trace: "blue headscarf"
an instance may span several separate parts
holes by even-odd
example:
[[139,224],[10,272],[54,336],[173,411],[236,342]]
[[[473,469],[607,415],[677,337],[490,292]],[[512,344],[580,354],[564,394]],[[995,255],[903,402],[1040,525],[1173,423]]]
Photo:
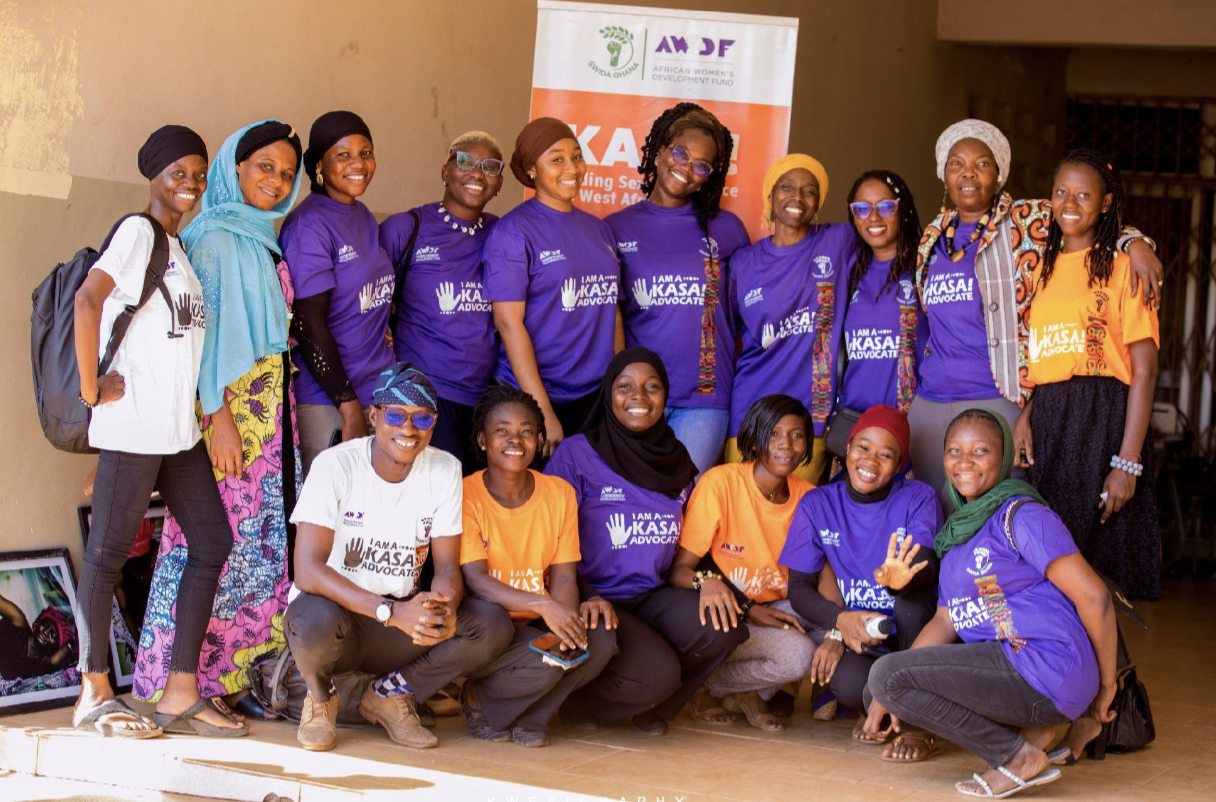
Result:
[[201,200],[201,211],[181,234],[189,258],[201,284],[207,322],[198,387],[203,413],[212,414],[224,404],[226,388],[251,370],[258,359],[288,350],[288,311],[271,252],[282,253],[273,225],[292,208],[301,185],[303,170],[298,168],[291,193],[268,212],[245,203],[238,181],[235,156],[237,145],[246,131],[267,121],[260,121],[244,127],[227,138],[208,171],[208,187]]

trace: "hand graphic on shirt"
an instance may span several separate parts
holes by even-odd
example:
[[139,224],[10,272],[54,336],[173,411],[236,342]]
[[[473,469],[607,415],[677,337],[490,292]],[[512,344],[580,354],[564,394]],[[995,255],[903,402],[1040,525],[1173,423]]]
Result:
[[776,341],[776,333],[773,324],[764,324],[762,331],[762,336],[761,340],[762,348],[767,349]]
[[610,535],[611,542],[613,546],[621,546],[625,544],[629,538],[629,533],[625,525],[624,514],[612,514],[606,524]]
[[638,305],[644,309],[648,308],[651,303],[651,297],[647,289],[646,282],[644,278],[637,278],[633,285],[633,294]]
[[436,294],[441,313],[448,313],[454,310],[458,302],[455,291],[453,282],[441,282],[436,290]]
[[575,278],[570,278],[563,282],[561,293],[561,299],[563,310],[568,311],[574,309],[577,301],[577,284]]
[[362,562],[363,556],[363,538],[357,538],[348,543],[343,563],[344,567],[353,570],[358,569]]
[[731,571],[729,578],[732,584],[740,591],[745,591],[747,586],[747,569],[743,567],[737,567]]

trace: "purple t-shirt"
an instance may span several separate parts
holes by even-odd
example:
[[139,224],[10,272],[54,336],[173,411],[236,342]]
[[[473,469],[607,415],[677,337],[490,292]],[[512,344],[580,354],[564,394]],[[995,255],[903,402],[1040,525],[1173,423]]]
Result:
[[[932,251],[922,294],[923,307],[929,322],[929,332],[921,358],[918,394],[937,402],[992,399],[1000,396],[992,373],[982,298],[976,273],[975,264],[981,238],[965,246],[963,259],[951,262],[942,235]],[[977,224],[959,224],[954,239],[956,246],[968,241]]]
[[827,560],[836,575],[845,605],[849,610],[870,610],[890,616],[894,614],[894,598],[884,586],[874,580],[873,571],[885,562],[891,533],[900,532],[902,542],[907,536],[924,551],[932,551],[936,532],[942,523],[938,496],[928,485],[914,480],[895,478],[886,500],[861,504],[849,497],[847,479],[813,489],[803,497],[795,513],[779,563],[791,569],[810,574],[819,572]]
[[[336,342],[343,367],[362,406],[370,406],[377,376],[395,362],[386,338],[394,281],[393,264],[379,243],[377,221],[363,203],[344,204],[315,191],[286,217],[279,238],[298,299],[330,291],[327,325]],[[331,405],[331,401],[312,376],[298,351],[293,358],[300,371],[296,392],[299,404]]]
[[664,576],[673,562],[681,532],[684,508],[691,486],[674,499],[663,493],[642,489],[614,472],[592,448],[582,434],[563,439],[546,466],[545,473],[563,478],[574,487],[578,505],[581,558],[577,572],[605,599],[631,599],[664,583]]
[[[474,405],[490,384],[497,355],[491,306],[484,294],[482,252],[491,226],[499,219],[493,214],[482,214],[483,226],[471,236],[443,220],[436,202],[414,208],[421,223],[399,297],[398,320],[393,336],[397,359],[415,362],[433,382],[441,397],[465,405]],[[415,225],[409,211],[389,216],[380,226],[379,240],[395,266],[400,264]]]
[[[847,222],[813,227],[810,234],[796,245],[778,248],[767,237],[736,253],[731,262],[732,301],[743,349],[736,363],[729,436],[735,437],[748,410],[760,397],[781,392],[800,400],[813,412],[813,362],[816,322],[820,316],[820,301],[830,298],[834,306],[830,340],[826,351],[830,358],[830,390],[826,395],[829,406],[835,397],[843,313],[853,253],[854,228]],[[827,416],[814,425],[814,436],[822,436]]]
[[843,328],[843,334],[848,358],[841,384],[839,401],[842,406],[863,411],[877,404],[898,405],[899,367],[902,342],[901,312],[906,308],[916,316],[916,346],[912,352],[917,356],[928,336],[928,326],[911,277],[902,279],[892,286],[886,286],[891,261],[872,261],[849,303]]
[[1078,552],[1070,533],[1056,514],[1038,503],[1024,504],[1014,515],[1012,529],[1017,549],[1012,548],[1004,532],[1005,513],[1015,497],[1000,508],[968,543],[953,548],[942,561],[939,582],[939,606],[947,607],[956,632],[966,644],[999,640],[1006,655],[1021,676],[1071,720],[1083,714],[1099,689],[1099,672],[1094,649],[1072,601],[1044,575],[1052,560]]
[[[568,213],[555,210],[532,198],[506,214],[491,231],[484,250],[486,298],[493,302],[526,302],[524,324],[530,336],[543,385],[552,402],[570,402],[596,391],[613,353],[620,273],[611,231],[603,221],[577,208]],[[519,387],[504,347],[500,347],[494,378],[501,383]]]
[[[671,210],[643,200],[604,218],[614,234],[621,270],[624,302],[622,308],[627,346],[646,346],[661,355],[672,385],[667,406],[729,409],[734,366],[735,338],[729,303],[729,260],[735,251],[751,243],[745,228],[737,216],[723,209],[709,224],[708,241],[698,224],[692,204]],[[703,360],[701,346],[705,328],[703,318],[707,272],[715,266],[719,274],[718,303],[713,315],[714,333],[711,348]]]

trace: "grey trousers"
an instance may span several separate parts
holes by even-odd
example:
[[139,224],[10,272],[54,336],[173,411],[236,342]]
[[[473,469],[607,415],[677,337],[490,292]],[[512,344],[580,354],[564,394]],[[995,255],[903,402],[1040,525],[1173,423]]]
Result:
[[[967,409],[981,408],[1003,415],[1012,429],[1022,408],[1002,397],[971,401],[937,402],[918,396],[913,400],[908,417],[911,433],[910,451],[915,478],[933,487],[938,493],[943,506],[943,514],[948,517],[955,507],[946,487],[947,478],[943,466],[944,440],[947,427],[954,417]],[[1025,471],[1015,467],[1012,478],[1025,479]]]
[[370,617],[351,612],[327,598],[303,593],[289,604],[285,616],[288,645],[312,697],[322,702],[330,699],[333,675],[357,670],[380,675],[400,670],[419,702],[424,702],[440,689],[457,677],[470,675],[488,664],[508,646],[515,631],[506,613],[497,605],[469,597],[463,599],[459,608],[456,633],[453,637],[433,646],[414,645],[410,635],[395,627],[387,627]]
[[298,404],[296,408],[297,424],[299,431],[300,448],[303,476],[306,477],[313,461],[320,452],[330,447],[335,431],[341,432],[343,424],[341,413],[333,405]]
[[475,682],[474,693],[489,724],[498,731],[516,727],[531,732],[547,732],[552,716],[571,693],[595,679],[617,651],[616,633],[601,626],[588,632],[588,658],[577,666],[567,669],[544,664],[542,656],[529,647],[529,643],[548,632],[541,627],[523,626],[517,630],[514,638],[506,650],[485,667],[470,676]]
[[[758,692],[761,698],[767,701],[785,684],[798,681],[809,674],[816,646],[810,635],[791,628],[787,630],[748,623],[749,637],[731,653],[714,671],[705,682],[706,690],[717,699],[731,693]],[[809,632],[815,625],[797,615],[787,599],[767,603],[768,607],[795,615]]]

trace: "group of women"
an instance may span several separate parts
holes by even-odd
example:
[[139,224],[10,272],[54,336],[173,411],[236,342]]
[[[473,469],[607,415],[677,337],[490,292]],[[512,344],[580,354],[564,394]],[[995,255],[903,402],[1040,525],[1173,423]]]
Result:
[[[1058,778],[1046,761],[1074,755],[1108,717],[1114,679],[1114,624],[1100,570],[1137,598],[1159,595],[1155,506],[1148,421],[1156,370],[1158,261],[1140,232],[1126,227],[1118,172],[1094,151],[1069,153],[1057,170],[1049,201],[1016,201],[1001,190],[1010,171],[1009,143],[993,125],[968,119],[943,131],[936,152],[944,209],[922,232],[908,184],[889,170],[866,171],[848,191],[848,223],[817,224],[829,187],[827,169],[810,155],[790,154],[772,164],[761,189],[772,234],[752,244],[740,220],[719,206],[734,139],[709,110],[681,102],[653,122],[639,169],[646,200],[599,220],[574,205],[587,170],[577,138],[563,121],[541,117],[522,129],[509,160],[494,136],[473,130],[451,142],[440,170],[443,197],[380,222],[359,200],[377,171],[372,132],[358,114],[335,110],[315,120],[305,149],[290,125],[269,119],[233,132],[209,166],[203,140],[181,125],[158,129],[139,152],[152,195],[145,216],[126,219],[76,297],[81,400],[94,410],[89,439],[101,452],[80,596],[82,689],[75,725],[138,738],[172,731],[245,734],[244,719],[224,705],[243,699],[249,664],[282,649],[290,554],[287,520],[312,458],[332,444],[367,436],[376,378],[399,359],[417,364],[439,392],[432,444],[459,457],[465,470],[465,523],[537,520],[562,530],[535,534],[541,584],[503,583],[503,555],[484,531],[461,549],[468,591],[511,612],[520,628],[539,627],[595,652],[589,632],[615,632],[615,654],[565,687],[560,715],[577,727],[630,718],[636,730],[658,735],[689,701],[695,719],[779,730],[803,678],[832,689],[816,702],[820,716],[842,707],[863,714],[853,736],[901,762],[931,758],[939,734],[983,756],[993,769],[959,785],[964,794],[993,795]],[[166,498],[168,517],[137,660],[135,694],[158,705],[154,724],[116,700],[105,676],[109,596],[154,486]],[[139,310],[108,374],[95,375],[100,339],[125,305],[137,302],[147,261],[161,232],[168,237],[171,306],[154,297]],[[505,167],[535,194],[499,219],[484,209],[503,187]],[[478,675],[460,695],[473,734],[499,740],[505,726],[477,712]],[[831,483],[826,435],[831,426],[850,429]],[[1076,720],[1064,749],[1048,754],[1052,726]],[[549,711],[528,726],[542,746]],[[312,192],[293,210],[304,173]]]

